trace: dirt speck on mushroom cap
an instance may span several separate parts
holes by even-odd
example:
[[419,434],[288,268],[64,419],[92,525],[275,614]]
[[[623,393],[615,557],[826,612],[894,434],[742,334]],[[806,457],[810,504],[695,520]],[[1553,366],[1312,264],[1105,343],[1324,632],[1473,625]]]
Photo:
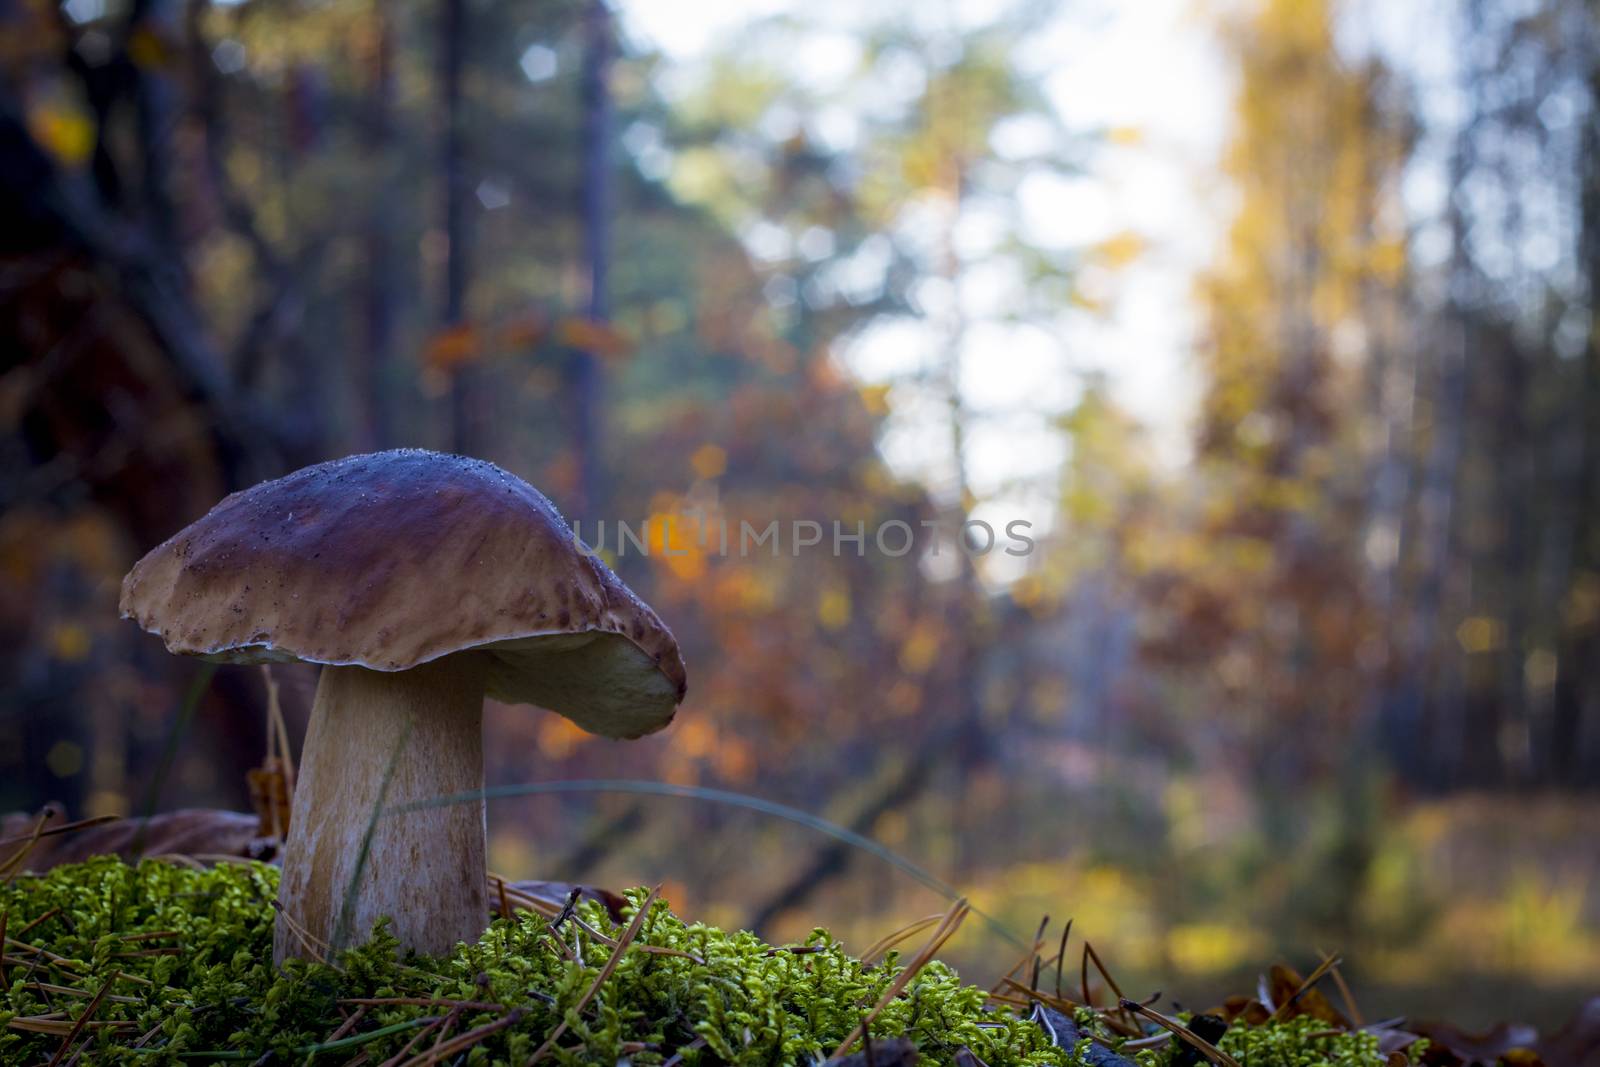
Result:
[[[397,671],[472,648],[495,656],[489,695],[502,699],[540,703],[608,736],[633,735],[664,726],[687,688],[683,660],[670,630],[602,561],[582,551],[555,506],[532,486],[489,462],[415,449],[353,456],[307,468],[231,495],[194,523],[146,555],[123,580],[121,614],[161,637],[171,652],[239,662],[303,661]],[[614,674],[622,691],[598,695],[575,670]],[[585,707],[592,700],[628,706]]]

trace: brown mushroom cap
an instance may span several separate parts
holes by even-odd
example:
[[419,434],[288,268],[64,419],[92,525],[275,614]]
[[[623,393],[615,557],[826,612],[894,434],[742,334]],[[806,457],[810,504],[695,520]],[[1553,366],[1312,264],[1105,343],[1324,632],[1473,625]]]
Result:
[[559,712],[593,734],[632,738],[666,726],[686,691],[685,667],[672,633],[601,560],[584,552],[554,506],[531,485],[488,462],[413,449],[353,456],[307,468],[231,495],[201,518],[147,554],[123,580],[121,614],[161,637],[171,652],[233,662],[303,661],[398,672],[455,653],[479,649],[488,655],[486,695],[510,703],[530,703]]

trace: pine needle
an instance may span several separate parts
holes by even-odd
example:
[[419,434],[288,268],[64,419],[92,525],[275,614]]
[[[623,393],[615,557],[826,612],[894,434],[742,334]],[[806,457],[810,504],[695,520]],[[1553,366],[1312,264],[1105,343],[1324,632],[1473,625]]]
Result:
[[1147,1019],[1166,1029],[1201,1052],[1209,1061],[1222,1067],[1242,1067],[1233,1057],[1199,1036],[1181,1023],[1150,1008],[1122,997],[1118,1004],[1123,1010]]
[[941,913],[916,920],[886,935],[860,956],[863,966],[874,966],[892,948],[942,920],[945,914]]
[[1302,982],[1295,992],[1275,1007],[1268,1021],[1277,1022],[1285,1011],[1335,967],[1340,961],[1335,955],[1325,955],[1322,961]]
[[[29,834],[0,839],[0,847],[34,839],[59,835],[120,820],[121,816],[109,814],[74,821]],[[40,818],[47,818],[51,816],[46,812]]]
[[95,1013],[116,980],[114,976],[105,981],[86,1007],[50,1061],[48,1067],[55,1067],[61,1061]]
[[[1336,963],[1330,970],[1330,974],[1340,993],[1353,1027],[1359,1029],[1364,1026],[1363,1018],[1350,988],[1342,974],[1340,967]],[[1318,948],[1319,954],[1325,956],[1331,955]]]
[[961,925],[970,909],[963,897],[957,900],[938,925],[930,938],[899,973],[864,1019],[844,1040],[830,1058],[837,1059],[844,1056],[852,1045],[869,1031],[871,1023],[894,998],[900,995],[911,981],[934,957]]
[[[573,1015],[581,1013],[618,966],[629,945],[637,935],[660,891],[661,886],[657,885],[650,892],[638,909],[629,925],[618,940],[615,948],[588,989],[572,1010]],[[564,1018],[527,1062],[527,1067],[531,1067],[546,1055],[568,1028]],[[423,1067],[422,1064],[411,1065],[406,1067]]]
[[9,881],[21,865],[44,832],[45,823],[54,815],[48,808],[40,813],[31,834],[27,836],[21,847],[0,865],[0,876]]
[[315,936],[302,924],[277,900],[270,900],[270,904],[277,912],[288,928],[312,954],[317,961],[338,968],[330,961],[331,945]]

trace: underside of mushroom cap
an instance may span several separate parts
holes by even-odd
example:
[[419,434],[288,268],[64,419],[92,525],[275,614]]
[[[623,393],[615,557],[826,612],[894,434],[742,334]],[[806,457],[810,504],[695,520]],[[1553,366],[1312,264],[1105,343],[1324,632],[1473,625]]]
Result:
[[636,736],[666,725],[686,690],[685,669],[675,639],[660,619],[600,560],[584,551],[553,505],[528,483],[485,461],[408,449],[351,457],[306,468],[229,496],[203,517],[143,557],[122,582],[121,613],[162,638],[170,652],[236,662],[304,661],[398,672],[458,652],[481,650],[488,658],[487,693],[496,699],[539,704],[605,736]]

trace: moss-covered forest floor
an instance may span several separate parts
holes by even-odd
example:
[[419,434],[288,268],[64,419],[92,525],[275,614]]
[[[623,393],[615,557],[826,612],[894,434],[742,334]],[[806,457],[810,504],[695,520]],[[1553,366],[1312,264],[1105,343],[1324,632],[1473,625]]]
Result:
[[[1091,1008],[1077,991],[1063,992],[1055,944],[1042,945],[991,990],[967,984],[933,956],[964,916],[963,904],[853,956],[821,929],[798,944],[770,946],[755,936],[684,921],[650,891],[632,890],[620,910],[572,895],[565,908],[533,908],[512,897],[479,942],[443,958],[402,957],[383,928],[360,949],[274,968],[270,957],[278,871],[267,864],[240,861],[208,867],[185,861],[97,858],[11,879],[0,891],[0,923],[5,941],[0,1010],[0,1062],[22,1064],[207,1062],[405,1064],[754,1064],[875,1063],[1182,1067],[1209,1062],[1254,1067],[1443,1065],[1470,1061],[1393,1023],[1355,1027],[1315,986],[1332,968],[1303,979],[1275,971],[1268,986],[1299,985],[1272,1010],[1256,998],[1235,998],[1211,1016],[1171,1015],[1112,996]],[[1536,1051],[1503,1058],[1514,1065],[1540,1062]]]

